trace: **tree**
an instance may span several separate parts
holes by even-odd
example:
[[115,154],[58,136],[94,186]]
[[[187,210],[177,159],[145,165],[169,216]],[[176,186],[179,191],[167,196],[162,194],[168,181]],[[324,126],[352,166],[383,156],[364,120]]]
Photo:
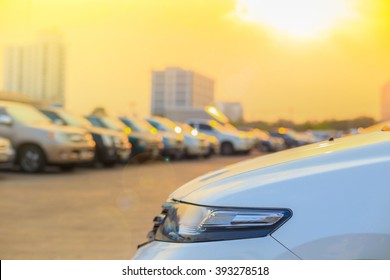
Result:
[[91,115],[103,116],[107,116],[108,115],[104,107],[96,107],[91,113]]

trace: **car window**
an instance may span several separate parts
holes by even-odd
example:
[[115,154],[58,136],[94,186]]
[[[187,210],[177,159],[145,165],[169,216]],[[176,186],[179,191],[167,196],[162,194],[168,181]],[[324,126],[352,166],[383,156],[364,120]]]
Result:
[[59,111],[59,116],[64,120],[67,125],[69,125],[84,128],[90,128],[91,126],[91,124],[84,118],[75,114],[70,113],[66,111],[61,111],[60,113]]
[[203,124],[199,124],[199,129],[202,130],[208,131],[212,131],[214,129],[209,125]]
[[58,121],[64,121],[55,113],[50,111],[42,110],[41,111],[41,112],[51,119],[53,122]]
[[87,117],[87,119],[92,125],[96,127],[107,128],[105,125],[100,119],[91,117]]
[[147,121],[154,127],[158,130],[163,131],[167,131],[167,130],[164,126],[159,123],[155,121],[151,120],[148,119]]
[[103,122],[106,128],[107,128],[118,131],[122,132],[126,129],[126,125],[125,125],[120,121],[116,119],[108,117],[103,117],[105,118],[101,118],[101,122]]
[[27,106],[7,106],[6,109],[7,113],[13,118],[22,123],[27,125],[42,124],[50,124],[52,123],[49,117],[48,117],[37,109],[33,107]]

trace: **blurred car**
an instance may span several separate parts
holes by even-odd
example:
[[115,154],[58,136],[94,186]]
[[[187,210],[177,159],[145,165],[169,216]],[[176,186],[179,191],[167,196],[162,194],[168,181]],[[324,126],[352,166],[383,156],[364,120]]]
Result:
[[[0,137],[0,166],[3,166],[4,164],[11,163],[14,161],[15,153],[14,149],[12,147],[11,143],[8,139]],[[1,118],[0,120],[0,126],[1,124]]]
[[114,143],[116,150],[116,157],[118,162],[124,164],[128,162],[130,158],[132,150],[132,146],[128,139],[127,134],[125,130],[126,127],[118,119],[105,116],[91,116],[93,115],[85,117],[94,127],[107,129],[115,132],[116,136],[114,139]]
[[390,130],[390,121],[384,121],[373,125],[366,128],[360,128],[358,129],[358,133],[367,133],[381,131],[386,131]]
[[156,129],[158,130],[160,134],[163,138],[164,148],[161,154],[165,157],[176,159],[181,159],[184,155],[185,150],[184,141],[184,137],[177,125],[172,121],[168,119],[161,117],[153,116],[155,117],[149,117],[144,119],[149,123]]
[[42,171],[46,165],[54,165],[59,166],[65,170],[73,169],[76,164],[91,162],[94,158],[94,150],[95,144],[91,135],[82,129],[71,127],[60,127],[51,123],[50,119],[37,109],[29,105],[12,102],[2,101],[0,104],[0,134],[10,140],[16,152],[15,163],[19,165],[23,171],[31,173]]
[[84,129],[89,132],[92,136],[95,143],[95,162],[99,162],[105,166],[110,167],[114,165],[118,162],[119,156],[123,148],[122,145],[122,140],[123,134],[105,128],[95,127],[85,118],[67,111],[63,109],[59,108],[40,108],[40,111],[48,117],[56,124],[77,127]]
[[390,166],[390,132],[376,132],[326,141],[249,160],[206,174],[189,182],[174,192],[163,205],[162,213],[154,218],[154,224],[147,243],[141,245],[133,259],[390,259],[390,224],[387,216],[390,211],[388,177]]
[[204,134],[198,132],[198,131],[187,124],[176,122],[177,126],[181,129],[181,132],[184,136],[184,147],[185,145],[184,155],[187,157],[195,157],[199,156],[208,157],[209,154],[211,149],[211,145],[210,143],[204,135]]
[[205,137],[210,144],[208,153],[206,154],[206,158],[212,156],[212,155],[216,155],[220,154],[220,143],[217,137],[210,135],[209,135],[199,132],[201,134]]
[[147,159],[151,159],[155,158],[161,154],[164,147],[162,137],[159,135],[157,135],[157,130],[146,121],[144,119],[133,117],[120,117],[119,119],[127,128],[124,129],[130,129],[128,136],[128,138],[132,145],[132,157],[142,157]]
[[253,141],[249,138],[245,132],[240,132],[234,128],[227,127],[221,124],[214,120],[195,119],[191,119],[186,122],[198,131],[205,134],[216,137],[220,143],[220,151],[222,155],[229,155],[237,153],[249,153],[253,147]]
[[255,140],[255,148],[260,151],[265,152],[275,152],[280,151],[286,148],[284,141],[282,138],[276,137],[271,136],[267,131],[261,130],[257,128],[251,128],[241,127],[240,130],[249,131],[253,133]]
[[309,144],[309,142],[306,137],[303,137],[293,130],[285,128],[279,128],[278,131],[272,132],[270,134],[271,136],[281,138],[283,139],[285,144],[286,148],[293,148]]

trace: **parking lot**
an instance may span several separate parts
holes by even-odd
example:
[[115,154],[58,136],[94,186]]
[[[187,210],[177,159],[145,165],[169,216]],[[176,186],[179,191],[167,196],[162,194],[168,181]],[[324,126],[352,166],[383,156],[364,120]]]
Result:
[[107,169],[80,168],[70,173],[65,173],[53,168],[44,173],[33,175],[24,174],[16,171],[0,170],[0,259],[130,259],[135,252],[137,244],[144,242],[146,233],[151,229],[153,217],[160,212],[160,205],[171,192],[187,181],[209,171],[246,159],[258,156],[255,152],[248,156],[214,157],[210,159],[189,160],[174,162],[153,162],[140,165],[135,164]]

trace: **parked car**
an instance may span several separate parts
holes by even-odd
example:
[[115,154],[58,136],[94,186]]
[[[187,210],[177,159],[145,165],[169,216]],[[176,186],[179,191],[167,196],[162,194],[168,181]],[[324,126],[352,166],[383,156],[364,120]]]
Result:
[[151,117],[144,119],[149,123],[156,129],[158,130],[160,134],[163,138],[164,148],[161,154],[165,157],[176,159],[181,159],[184,155],[184,148],[185,150],[184,142],[184,138],[176,124],[170,120],[162,117],[153,116],[155,117]]
[[[0,166],[11,163],[14,161],[15,156],[15,152],[13,148],[12,147],[11,143],[8,139],[1,137],[0,138]],[[1,118],[0,120],[0,126],[1,124]]]
[[283,139],[285,144],[286,148],[293,148],[309,144],[309,143],[306,138],[303,137],[293,130],[284,128],[279,128],[278,131],[271,132],[270,135],[274,137],[277,137]]
[[105,128],[95,127],[85,118],[83,117],[60,108],[40,108],[40,111],[52,120],[55,124],[77,127],[84,129],[91,134],[95,143],[95,162],[99,162],[105,166],[110,167],[114,165],[119,161],[121,161],[121,155],[125,149],[126,150],[123,156],[124,160],[129,152],[127,150],[131,148],[126,146],[126,142],[123,138],[123,133],[119,133]]
[[127,132],[125,131],[125,127],[118,119],[105,116],[91,116],[93,115],[85,117],[94,127],[107,129],[112,131],[118,136],[114,137],[117,157],[118,162],[123,164],[128,163],[131,155],[132,150],[132,146],[128,139]]
[[383,121],[363,129],[358,129],[358,133],[368,133],[378,131],[388,131],[390,128],[390,121]]
[[216,155],[220,154],[220,143],[217,137],[210,135],[209,135],[199,132],[200,134],[204,135],[204,136],[210,144],[208,153],[206,154],[206,158],[207,158],[213,155]]
[[152,126],[145,120],[140,118],[132,117],[120,117],[119,119],[129,130],[128,138],[131,143],[133,148],[132,153],[132,157],[136,157],[141,160],[157,158],[162,152],[164,147],[163,143],[162,136],[157,134],[157,130]]
[[154,219],[154,226],[149,235],[150,240],[139,248],[133,259],[390,259],[390,223],[387,215],[390,211],[388,172],[390,168],[390,132],[377,132],[330,140],[249,160],[204,175],[186,184],[174,192],[164,204],[162,213]]
[[212,120],[192,119],[187,121],[188,124],[200,132],[212,136],[216,137],[220,143],[220,148],[221,154],[225,155],[229,155],[237,153],[249,153],[253,147],[253,140],[247,137],[247,134],[244,132],[240,132],[236,129],[224,126],[216,121]]
[[181,130],[182,135],[183,133],[184,139],[184,144],[185,148],[184,152],[184,156],[188,158],[189,157],[200,157],[198,156],[206,157],[210,154],[211,146],[210,142],[206,139],[208,138],[204,136],[205,135],[198,132],[198,131],[187,124],[183,123],[178,123],[177,121],[177,125]]
[[260,151],[265,152],[275,152],[280,151],[286,148],[284,141],[282,138],[276,137],[271,136],[267,131],[261,130],[257,128],[253,128],[241,127],[240,130],[249,131],[253,133],[255,140],[255,148]]
[[9,139],[16,151],[15,163],[19,165],[23,171],[32,173],[42,171],[46,165],[56,165],[66,170],[72,169],[77,164],[93,161],[94,156],[94,150],[95,144],[91,135],[82,129],[71,127],[60,127],[55,125],[42,113],[37,109],[29,105],[14,102],[0,101],[0,135]]
[[182,124],[188,127],[187,128],[187,129],[191,129],[191,133],[195,134],[200,137],[205,138],[208,143],[208,151],[205,156],[207,158],[208,158],[213,155],[217,155],[220,154],[220,143],[218,139],[214,136],[202,133],[197,130],[189,125],[185,123]]

